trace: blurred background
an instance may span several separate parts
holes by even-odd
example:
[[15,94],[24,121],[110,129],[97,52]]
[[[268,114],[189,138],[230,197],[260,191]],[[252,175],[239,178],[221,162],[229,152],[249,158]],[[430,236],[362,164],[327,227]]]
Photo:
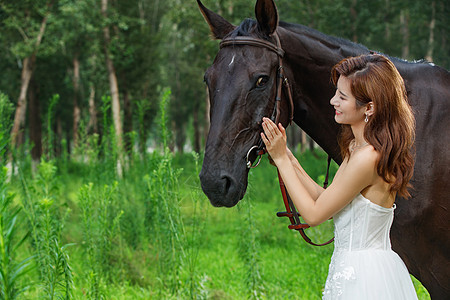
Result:
[[[154,147],[156,135],[154,124],[160,94],[163,89],[170,88],[172,94],[168,110],[170,137],[169,146],[172,150],[181,152],[186,149],[200,151],[203,147],[208,128],[206,87],[203,82],[204,71],[212,62],[218,49],[218,43],[211,40],[208,27],[197,7],[196,1],[164,0],[0,0],[0,71],[0,91],[8,97],[16,110],[14,116],[14,145],[28,142],[32,147],[33,160],[39,160],[43,152],[61,153],[63,140],[68,152],[73,152],[82,137],[96,132],[101,139],[105,130],[101,110],[102,103],[109,100],[108,116],[113,118],[112,122],[120,143],[129,151],[133,145],[142,152],[149,147]],[[449,22],[450,6],[447,0],[378,0],[374,1],[356,0],[276,0],[281,20],[306,25],[325,33],[363,44],[370,49],[408,60],[427,60],[448,69],[450,68]],[[237,26],[245,18],[254,18],[254,0],[205,0],[204,4]],[[42,145],[48,133],[43,127],[48,127],[55,135],[51,145]],[[46,124],[46,113],[51,108],[55,115],[51,124]]]

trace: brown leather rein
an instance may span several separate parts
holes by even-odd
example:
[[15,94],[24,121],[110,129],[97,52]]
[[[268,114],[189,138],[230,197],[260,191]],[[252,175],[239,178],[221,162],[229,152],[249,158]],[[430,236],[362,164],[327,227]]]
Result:
[[[284,51],[281,47],[281,42],[276,31],[273,35],[277,45],[262,39],[244,36],[231,37],[223,39],[220,44],[220,48],[239,45],[261,47],[268,49],[276,53],[278,57],[277,85],[275,104],[271,119],[277,124],[278,124],[281,112],[281,98],[283,85],[286,90],[288,96],[289,114],[289,121],[292,122],[293,118],[294,108],[291,88],[288,80],[284,72],[283,63]],[[297,230],[306,242],[315,246],[323,246],[329,244],[334,241],[334,237],[325,243],[319,244],[312,242],[310,238],[305,233],[304,229],[309,228],[309,225],[301,222],[300,215],[297,211],[289,195],[278,170],[277,169],[281,193],[286,210],[286,211],[277,213],[277,217],[288,217],[291,223],[288,227],[290,229]],[[247,162],[247,168],[254,168],[258,166],[261,160],[262,155],[266,153],[266,151],[263,146],[263,142],[261,138],[258,145],[251,147],[247,154],[246,160]],[[259,157],[256,164],[252,165],[249,157],[253,151],[256,151],[256,155]],[[328,158],[328,164],[324,186],[325,189],[328,184],[329,169],[331,160],[330,155]]]

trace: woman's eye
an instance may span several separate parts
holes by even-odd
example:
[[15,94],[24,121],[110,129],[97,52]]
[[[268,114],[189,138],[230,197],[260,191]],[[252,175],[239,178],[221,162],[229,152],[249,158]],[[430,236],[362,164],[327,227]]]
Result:
[[267,85],[268,80],[268,76],[260,76],[257,81],[256,84],[257,87],[263,87],[266,83]]

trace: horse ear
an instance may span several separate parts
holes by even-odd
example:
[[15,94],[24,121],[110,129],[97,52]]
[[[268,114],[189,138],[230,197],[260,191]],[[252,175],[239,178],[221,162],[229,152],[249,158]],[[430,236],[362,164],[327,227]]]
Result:
[[274,32],[277,28],[278,24],[278,14],[276,6],[273,0],[258,0],[255,7],[255,13],[258,24],[258,27],[260,31],[268,36]]
[[215,39],[222,39],[229,33],[235,29],[235,26],[230,23],[222,17],[208,9],[202,4],[200,0],[197,0],[198,5],[200,10],[208,24],[209,24],[210,29]]

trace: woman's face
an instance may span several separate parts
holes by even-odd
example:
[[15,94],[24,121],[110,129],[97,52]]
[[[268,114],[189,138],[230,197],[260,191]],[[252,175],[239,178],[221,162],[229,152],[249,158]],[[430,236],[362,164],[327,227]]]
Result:
[[330,104],[334,106],[335,112],[335,119],[337,123],[341,124],[356,125],[364,122],[365,114],[365,106],[359,107],[356,106],[356,101],[355,97],[351,94],[351,82],[348,78],[344,76],[340,76],[337,83],[337,89],[335,94],[331,100],[330,99]]

